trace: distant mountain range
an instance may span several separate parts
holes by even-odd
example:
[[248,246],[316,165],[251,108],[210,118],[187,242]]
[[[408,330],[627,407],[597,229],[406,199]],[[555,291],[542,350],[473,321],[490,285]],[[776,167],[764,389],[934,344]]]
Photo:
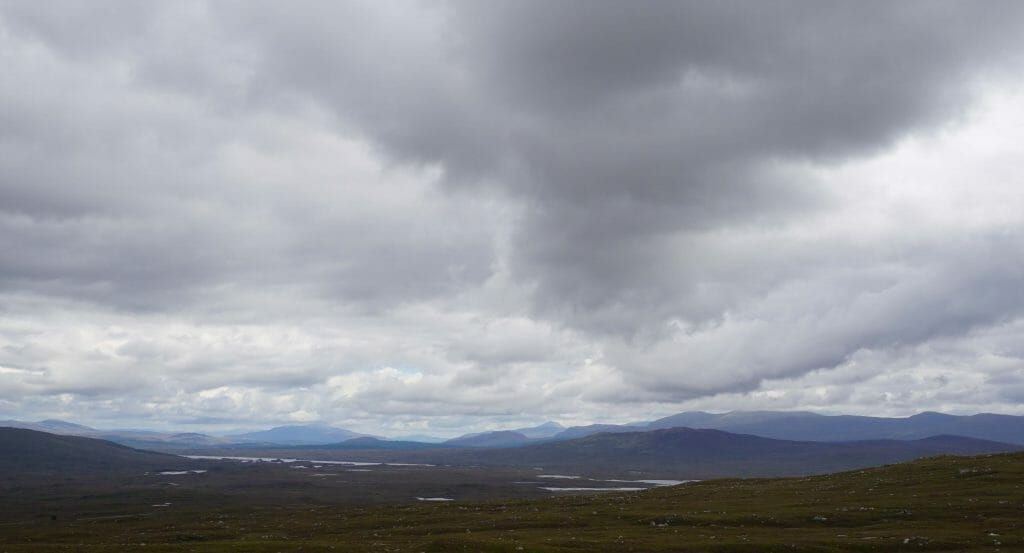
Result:
[[0,421],[0,427],[20,428],[65,435],[88,437],[107,440],[135,448],[165,450],[184,450],[200,448],[223,447],[247,448],[277,446],[325,445],[371,436],[325,425],[299,425],[274,427],[268,430],[225,436],[215,436],[191,432],[162,432],[139,430],[103,430],[68,422],[53,419],[35,422],[12,420]]
[[[321,452],[347,448],[345,444],[351,442],[354,449],[370,449],[381,461],[505,467],[530,467],[560,474],[612,475],[641,474],[670,478],[699,479],[744,476],[791,476],[831,472],[887,464],[943,454],[972,455],[1023,450],[1022,446],[954,436],[937,436],[919,440],[878,440],[847,442],[815,442],[780,440],[706,429],[672,428],[639,432],[603,433],[575,439],[509,448],[457,448],[407,442],[387,452],[390,442],[363,437],[338,444],[316,447]],[[38,475],[133,470],[165,470],[169,468],[188,468],[193,461],[178,456],[139,450],[99,439],[59,435],[24,429],[0,428],[0,472],[11,478],[34,474]]]
[[[716,430],[785,440],[838,442],[868,440],[917,440],[938,435],[948,435],[1024,445],[1024,416],[989,414],[961,416],[927,412],[904,418],[891,418],[842,415],[830,416],[807,412],[755,411],[735,411],[730,413],[685,412],[649,422],[625,424],[597,424],[565,428],[556,422],[547,422],[538,426],[469,434],[442,442],[444,447],[505,448],[570,440],[605,433],[631,433],[679,427]],[[101,438],[137,448],[167,450],[181,450],[205,448],[263,448],[279,446],[304,447],[349,444],[338,448],[352,449],[361,444],[373,449],[422,449],[422,445],[441,441],[434,438],[391,440],[326,425],[292,425],[219,437],[204,434],[129,430],[101,430],[60,420],[29,422],[10,420],[0,422],[0,426],[16,427],[60,434]],[[373,437],[373,441],[352,441],[363,439]]]
[[521,434],[530,439],[541,439],[553,436],[565,430],[565,427],[558,423],[553,421],[549,421],[540,425],[532,427],[514,429],[511,431]]
[[82,425],[54,419],[50,419],[34,422],[30,422],[14,420],[0,420],[0,427],[6,427],[27,429],[56,434],[75,435],[81,435],[99,432],[97,429]]
[[[111,441],[134,448],[170,450],[177,449],[190,449],[208,447],[222,447],[252,445],[249,441],[243,440],[210,436],[205,434],[186,432],[162,432],[139,430],[100,430],[88,426],[57,420],[49,420],[31,422],[12,420],[0,421],[0,427],[18,428],[63,435],[87,437]],[[267,445],[266,442],[258,445]]]
[[989,414],[960,416],[931,412],[926,412],[904,418],[890,418],[842,415],[830,416],[806,412],[757,411],[736,411],[728,413],[685,412],[648,422],[623,425],[603,424],[569,427],[548,436],[526,440],[504,431],[467,435],[446,443],[476,447],[513,447],[526,444],[568,440],[604,433],[624,433],[671,428],[715,429],[733,433],[788,440],[834,442],[868,440],[916,440],[939,435],[950,435],[1024,445],[1024,416]]
[[469,447],[511,447],[528,443],[535,440],[542,440],[554,437],[565,430],[564,426],[556,422],[550,421],[537,426],[507,430],[467,434],[444,442],[444,444]]
[[701,479],[731,476],[791,476],[839,471],[911,460],[922,457],[946,454],[967,455],[995,453],[1023,450],[1023,446],[955,436],[936,436],[918,440],[878,440],[843,442],[819,442],[780,440],[707,429],[671,428],[639,432],[604,433],[568,440],[501,449],[483,449],[436,453],[436,462],[448,460],[507,466],[533,466],[565,474],[592,473],[620,473],[623,469]]
[[958,416],[932,412],[924,412],[907,418],[890,418],[843,415],[829,416],[809,412],[738,411],[722,414],[688,412],[670,416],[648,423],[646,427],[652,429],[680,427],[707,428],[780,439],[816,441],[843,441],[885,439],[914,440],[942,434],[955,435],[1024,445],[1024,417],[994,414],[979,414],[967,416]]
[[388,440],[371,437],[359,437],[336,443],[323,445],[299,445],[291,446],[292,449],[313,450],[321,451],[326,450],[349,450],[372,451],[403,450],[422,450],[455,447],[444,443],[411,441],[405,440]]
[[337,443],[355,438],[372,437],[366,434],[362,434],[339,428],[323,425],[292,425],[275,427],[268,430],[238,434],[226,437],[243,442],[259,442],[286,445],[317,445]]
[[511,447],[528,444],[533,441],[525,435],[519,432],[511,431],[496,431],[469,435],[446,441],[444,444],[448,445],[466,447]]

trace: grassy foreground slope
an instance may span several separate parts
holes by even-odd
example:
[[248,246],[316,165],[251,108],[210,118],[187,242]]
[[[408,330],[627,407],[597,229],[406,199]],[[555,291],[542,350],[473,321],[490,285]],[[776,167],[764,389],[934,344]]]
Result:
[[202,505],[186,505],[109,517],[66,521],[36,520],[0,522],[0,552],[143,550],[147,551],[248,552],[307,551],[492,551],[496,552],[677,551],[757,552],[780,551],[1024,551],[1024,453],[976,457],[944,457],[832,475],[784,479],[726,479],[637,492],[481,503],[444,503],[365,508],[318,504],[285,507],[251,502],[205,511]]

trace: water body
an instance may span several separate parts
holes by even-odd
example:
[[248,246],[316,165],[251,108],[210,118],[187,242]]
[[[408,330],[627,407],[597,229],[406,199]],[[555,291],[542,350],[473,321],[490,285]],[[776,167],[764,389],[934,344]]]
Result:
[[[542,474],[536,478],[579,480],[583,480],[595,482],[646,484],[644,487],[630,486],[606,487],[560,487],[538,486],[542,489],[554,492],[629,491],[641,491],[653,487],[672,486],[699,481],[697,480],[644,479],[633,480],[613,479],[595,479],[572,475]],[[531,482],[516,482],[524,484],[536,484]]]
[[230,460],[242,462],[263,462],[286,463],[294,463],[299,462],[323,464],[351,466],[380,466],[386,464],[381,462],[331,461],[333,460],[322,460],[291,458],[267,457],[222,456],[192,455],[186,455],[185,458],[200,460]]
[[540,489],[555,492],[569,492],[592,491],[606,492],[619,491],[640,491],[650,489],[646,487],[540,487]]
[[196,455],[185,455],[186,458],[200,460],[230,460],[242,462],[269,462],[286,464],[299,462],[306,463],[315,463],[323,465],[366,466],[390,466],[413,467],[432,467],[436,466],[432,464],[410,463],[361,462],[353,461],[343,461],[271,457],[220,456]]
[[611,479],[607,480],[602,480],[606,482],[641,483],[650,484],[656,486],[673,486],[688,483],[697,482],[700,480],[661,480],[657,479],[645,480],[622,480]]

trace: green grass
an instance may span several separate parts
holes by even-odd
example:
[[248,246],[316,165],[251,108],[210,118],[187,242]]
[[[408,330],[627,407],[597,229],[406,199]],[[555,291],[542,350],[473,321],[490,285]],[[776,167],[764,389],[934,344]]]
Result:
[[[738,552],[803,551],[1024,551],[1024,453],[975,457],[943,457],[872,469],[808,478],[718,480],[639,492],[464,503],[357,506],[319,496],[307,503],[301,498],[281,498],[273,488],[255,495],[220,495],[193,490],[176,497],[170,508],[131,509],[130,489],[84,500],[53,484],[49,503],[32,504],[32,498],[19,498],[23,511],[15,512],[10,496],[1,501],[8,509],[0,520],[0,552],[53,551],[180,551],[213,552],[341,551],[408,552],[487,551],[495,552],[686,551]],[[87,502],[88,510],[71,510],[54,520],[38,509],[55,507],[63,502]]]

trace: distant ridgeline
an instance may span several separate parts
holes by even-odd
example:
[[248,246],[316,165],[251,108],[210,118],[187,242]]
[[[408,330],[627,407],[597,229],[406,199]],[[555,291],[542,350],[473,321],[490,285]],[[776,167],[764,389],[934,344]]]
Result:
[[477,448],[505,448],[575,439],[601,433],[632,433],[671,428],[711,429],[783,440],[841,442],[867,440],[917,440],[939,435],[956,436],[1024,445],[1024,416],[989,414],[959,416],[927,412],[904,418],[889,418],[841,415],[829,416],[807,412],[735,411],[730,413],[684,412],[657,420],[624,424],[598,424],[565,428],[554,421],[533,427],[469,434],[445,441],[425,437],[393,440],[324,425],[304,425],[282,426],[262,431],[215,436],[191,432],[162,432],[131,430],[101,430],[68,422],[52,420],[36,422],[0,421],[0,426],[18,427],[59,434],[99,438],[134,447],[163,450],[184,450],[218,448],[316,447],[331,446],[348,449],[422,449],[428,444],[439,442],[448,447]]
[[530,442],[559,441],[583,437],[599,433],[621,433],[673,428],[713,429],[734,433],[786,440],[840,442],[866,440],[915,440],[942,435],[959,436],[1013,444],[1024,445],[1024,416],[989,414],[959,416],[927,412],[904,418],[889,418],[841,415],[829,416],[805,412],[751,411],[736,411],[722,414],[699,412],[685,412],[649,422],[642,422],[623,425],[602,424],[565,428],[546,436],[530,437],[504,431],[463,436],[447,442],[468,446],[501,447],[518,446]]
[[[958,436],[936,436],[915,440],[869,440],[838,442],[822,442],[782,440],[710,429],[672,428],[595,434],[579,438],[525,444],[514,447],[459,447],[448,444],[425,444],[414,442],[391,442],[367,438],[320,446],[276,446],[254,450],[269,458],[331,459],[408,464],[489,467],[513,467],[595,475],[622,475],[640,472],[651,478],[701,479],[741,476],[792,476],[824,473],[901,462],[929,456],[989,454],[1022,450],[1024,446]],[[0,428],[0,470],[10,478],[19,474],[92,470],[99,471],[137,467],[141,469],[189,466],[190,460],[177,456],[134,449],[108,441],[75,436],[63,436],[24,429]],[[199,450],[193,452],[215,457],[238,455],[227,449]]]
[[60,435],[19,428],[0,427],[0,472],[8,476],[35,473],[56,473],[73,474],[78,472],[119,470],[127,468],[134,470],[189,468],[193,463],[189,460],[176,455],[139,450],[107,441],[83,437]]

